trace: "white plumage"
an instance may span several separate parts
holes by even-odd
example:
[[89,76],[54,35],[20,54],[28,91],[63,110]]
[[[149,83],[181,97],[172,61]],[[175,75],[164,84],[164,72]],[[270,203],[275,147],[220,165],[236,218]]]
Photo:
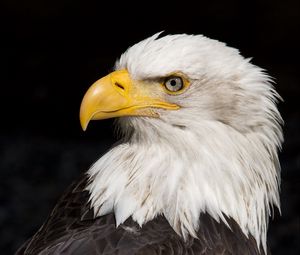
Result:
[[209,213],[215,220],[227,222],[223,215],[233,218],[239,225],[244,233],[253,235],[258,246],[262,245],[266,251],[266,237],[268,218],[271,214],[273,205],[280,207],[278,188],[280,181],[280,170],[277,153],[283,139],[280,125],[282,120],[275,104],[279,97],[270,83],[270,79],[261,69],[250,63],[250,59],[243,58],[236,49],[228,47],[223,43],[198,35],[171,35],[159,38],[157,34],[128,49],[116,63],[116,70],[127,69],[132,79],[145,81],[179,72],[185,75],[191,83],[188,89],[180,95],[164,95],[166,101],[179,105],[181,109],[172,111],[156,108],[152,109],[160,118],[140,117],[123,117],[118,120],[118,124],[125,137],[124,142],[112,149],[97,161],[88,172],[91,182],[87,188],[91,194],[90,200],[97,217],[114,211],[118,226],[131,216],[141,226],[162,213],[176,232],[185,238],[189,235],[196,236],[197,229],[202,227],[198,217],[203,212]]

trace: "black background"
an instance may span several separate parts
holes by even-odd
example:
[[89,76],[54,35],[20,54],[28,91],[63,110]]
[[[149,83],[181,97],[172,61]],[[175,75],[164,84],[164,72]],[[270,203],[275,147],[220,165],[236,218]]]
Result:
[[252,62],[268,70],[269,74],[275,78],[276,88],[284,99],[279,108],[285,121],[285,142],[280,156],[282,167],[282,217],[277,213],[270,224],[269,243],[273,254],[299,254],[299,212],[295,208],[299,204],[300,166],[300,137],[299,84],[300,10],[299,1],[213,1],[177,1],[156,3],[152,1],[143,1],[132,3],[127,1],[117,2],[62,0],[43,1],[39,0],[18,1],[14,0],[2,0],[0,5],[1,43],[0,59],[1,63],[0,90],[1,101],[0,150],[0,254],[11,254],[18,246],[35,232],[42,223],[67,185],[106,151],[117,140],[113,135],[113,120],[92,122],[86,133],[81,131],[78,116],[79,107],[83,94],[94,81],[111,71],[116,58],[131,45],[157,32],[164,30],[166,34],[181,33],[202,34],[225,42],[230,46],[238,48],[245,57],[253,57]]

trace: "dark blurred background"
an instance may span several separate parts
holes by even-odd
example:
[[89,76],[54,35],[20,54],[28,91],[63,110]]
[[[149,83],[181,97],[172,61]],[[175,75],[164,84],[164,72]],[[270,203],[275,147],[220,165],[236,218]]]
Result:
[[132,2],[57,0],[48,1],[38,0],[2,0],[0,4],[1,43],[0,56],[1,69],[0,82],[1,86],[0,165],[0,254],[11,254],[28,238],[35,232],[45,219],[61,194],[71,181],[84,171],[116,141],[113,132],[112,120],[91,123],[87,132],[81,132],[78,116],[79,106],[84,93],[94,81],[111,71],[116,58],[131,45],[157,32],[202,34],[225,42],[230,46],[238,48],[245,57],[253,57],[252,62],[266,69],[271,76],[275,78],[276,88],[284,99],[279,107],[285,121],[285,142],[280,156],[282,167],[282,217],[277,213],[270,224],[269,235],[269,243],[273,254],[299,254],[300,228],[299,211],[295,208],[299,205],[300,167],[300,117],[299,100],[300,92],[299,65],[300,1],[285,0],[253,1],[178,1],[156,3],[151,1]]

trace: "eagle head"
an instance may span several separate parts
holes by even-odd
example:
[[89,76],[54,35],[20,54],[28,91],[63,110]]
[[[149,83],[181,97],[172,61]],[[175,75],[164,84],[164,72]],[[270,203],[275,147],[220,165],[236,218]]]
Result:
[[117,124],[123,134],[123,140],[97,161],[89,170],[90,183],[87,188],[91,194],[90,198],[96,217],[114,211],[118,225],[130,217],[141,225],[162,213],[176,232],[185,238],[189,235],[196,236],[197,229],[202,227],[198,217],[202,213],[209,213],[215,220],[226,222],[226,217],[234,219],[246,235],[251,234],[256,240],[258,245],[262,244],[266,249],[266,235],[268,218],[274,205],[279,208],[279,199],[278,188],[280,177],[277,150],[283,141],[281,126],[282,120],[275,103],[280,98],[272,86],[269,76],[260,68],[250,63],[250,59],[243,58],[236,49],[227,46],[223,43],[198,35],[169,35],[159,38],[159,33],[130,47],[117,61],[114,71],[94,83],[89,89],[83,99],[80,111],[80,119],[84,131],[91,120],[110,118],[118,118]]

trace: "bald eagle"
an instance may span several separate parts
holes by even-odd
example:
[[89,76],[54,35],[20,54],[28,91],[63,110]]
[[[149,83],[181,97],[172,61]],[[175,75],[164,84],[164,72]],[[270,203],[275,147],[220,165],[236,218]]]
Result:
[[266,240],[268,221],[274,206],[280,208],[279,194],[280,172],[278,154],[282,141],[282,119],[276,107],[279,96],[272,86],[270,77],[261,69],[242,57],[237,50],[215,40],[199,35],[169,35],[161,37],[159,33],[130,47],[117,61],[113,72],[95,82],[88,90],[83,98],[80,110],[80,121],[84,131],[90,121],[109,118],[117,118],[117,125],[122,135],[122,140],[104,155],[65,192],[46,221],[34,236],[19,249],[17,254],[207,254],[268,254],[268,249]]

